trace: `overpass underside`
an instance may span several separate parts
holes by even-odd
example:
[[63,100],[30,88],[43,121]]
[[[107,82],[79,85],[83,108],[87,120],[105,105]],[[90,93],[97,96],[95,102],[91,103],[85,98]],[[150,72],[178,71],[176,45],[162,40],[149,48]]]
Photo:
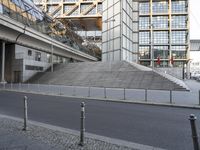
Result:
[[65,20],[69,20],[73,22],[74,26],[78,27],[77,28],[77,30],[91,31],[100,30],[101,32],[102,28],[102,0],[86,1],[81,0],[73,1],[68,1],[70,2],[60,0],[54,1],[43,0],[43,1],[34,0],[34,3],[54,18]]

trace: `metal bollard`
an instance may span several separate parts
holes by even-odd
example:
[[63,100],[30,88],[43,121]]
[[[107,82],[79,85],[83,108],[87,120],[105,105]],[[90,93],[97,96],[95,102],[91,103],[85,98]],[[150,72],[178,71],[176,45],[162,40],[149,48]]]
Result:
[[27,98],[28,100],[27,96],[24,96],[24,126],[23,130],[26,131],[27,129],[28,113],[27,112]]
[[147,103],[147,89],[145,89],[145,100]]
[[81,113],[80,122],[81,120],[80,125],[80,141],[79,145],[82,146],[84,146],[84,141],[85,127],[85,104],[83,101],[81,104]]
[[194,114],[191,114],[189,117],[190,122],[191,126],[192,135],[193,141],[194,150],[199,150],[199,148],[198,137],[195,123],[196,117]]

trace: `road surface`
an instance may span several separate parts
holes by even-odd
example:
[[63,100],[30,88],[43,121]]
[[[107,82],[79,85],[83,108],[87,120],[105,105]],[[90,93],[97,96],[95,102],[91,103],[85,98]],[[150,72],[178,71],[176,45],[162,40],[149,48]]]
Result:
[[[29,119],[32,120],[76,130],[79,130],[80,112],[80,104],[83,100],[86,104],[86,132],[92,133],[133,142],[173,150],[193,150],[190,125],[187,117],[192,113],[196,114],[198,118],[200,110],[194,109],[178,108],[157,106],[133,104],[101,101],[93,100],[87,100],[72,98],[39,95],[0,91],[0,113],[3,114],[23,118],[23,97],[24,95],[28,96],[28,108]],[[199,132],[200,122],[197,119],[197,125]]]

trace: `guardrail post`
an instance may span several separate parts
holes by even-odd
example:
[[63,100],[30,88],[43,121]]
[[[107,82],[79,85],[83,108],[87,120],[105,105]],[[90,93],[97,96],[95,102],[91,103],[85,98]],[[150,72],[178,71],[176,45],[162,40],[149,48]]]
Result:
[[40,92],[40,88],[39,81],[38,82],[38,92]]
[[62,95],[61,89],[62,91],[61,84],[59,87],[59,95]]
[[200,89],[199,91],[199,106],[200,104]]
[[147,89],[145,89],[145,100],[147,103]]
[[11,91],[13,89],[13,85],[11,81]]
[[28,81],[28,91],[30,91],[30,86]]
[[81,104],[81,113],[80,122],[81,120],[80,125],[80,141],[79,145],[82,146],[84,146],[84,141],[85,127],[85,104],[83,101]]
[[76,87],[74,85],[73,90],[73,96],[76,96]]
[[191,114],[189,117],[190,122],[191,126],[192,136],[193,142],[194,150],[199,150],[198,136],[197,133],[195,122],[197,118],[196,117],[194,114]]
[[90,88],[92,87],[89,87],[88,90],[88,97],[90,97]]
[[106,87],[104,87],[104,98],[106,99],[107,98],[106,91]]
[[28,108],[27,103],[27,98],[28,100],[27,96],[24,96],[24,125],[23,130],[26,131],[27,131],[27,126],[28,116],[27,109],[28,109],[27,106]]
[[172,90],[170,90],[170,104],[172,104]]
[[124,87],[124,100],[126,100],[126,89]]
[[51,93],[50,84],[48,81],[48,92]]

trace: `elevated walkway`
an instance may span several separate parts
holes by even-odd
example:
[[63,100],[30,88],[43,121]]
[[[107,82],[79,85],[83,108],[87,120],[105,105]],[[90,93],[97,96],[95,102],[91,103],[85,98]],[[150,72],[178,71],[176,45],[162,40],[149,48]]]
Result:
[[33,78],[29,81],[30,83],[51,84],[59,85],[78,86],[104,87],[111,88],[117,88],[138,89],[161,90],[188,90],[187,86],[183,84],[178,84],[172,80],[165,76],[165,77],[150,69],[146,67],[137,64],[131,63],[124,61],[119,61],[115,62],[85,62],[77,63],[61,64],[54,67],[54,72],[39,73]]

